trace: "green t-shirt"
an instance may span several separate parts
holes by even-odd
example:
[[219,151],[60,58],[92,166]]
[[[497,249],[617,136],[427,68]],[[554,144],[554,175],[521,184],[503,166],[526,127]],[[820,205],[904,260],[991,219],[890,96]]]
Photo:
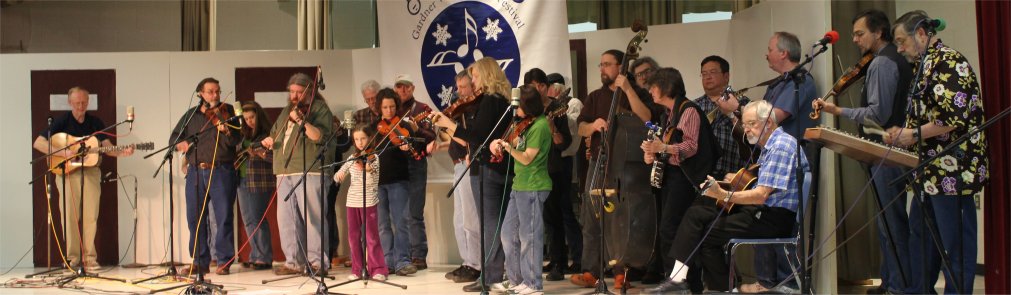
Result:
[[524,151],[528,148],[535,148],[539,151],[529,165],[524,165],[519,162],[514,160],[514,165],[515,175],[512,189],[515,191],[550,191],[552,188],[552,182],[547,169],[547,164],[551,146],[551,132],[548,125],[548,120],[543,116],[536,118],[531,126],[520,138],[519,142],[516,147],[516,151]]

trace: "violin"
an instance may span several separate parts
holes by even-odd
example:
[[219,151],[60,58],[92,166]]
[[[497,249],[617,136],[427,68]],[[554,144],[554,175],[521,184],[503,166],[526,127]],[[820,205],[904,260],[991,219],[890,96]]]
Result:
[[[294,111],[297,113],[299,118],[303,118],[303,120],[305,119],[305,115],[309,113],[309,111],[311,103],[307,103],[303,100],[297,104],[290,109]],[[288,120],[293,123],[297,123],[297,121],[290,116],[288,116]]]
[[[508,130],[505,134],[501,139],[511,144],[531,126],[536,118],[528,116],[518,121],[513,122]],[[502,161],[504,157],[500,156],[491,155],[490,162],[494,163],[498,163]]]
[[[849,86],[853,85],[855,81],[865,76],[867,72],[867,67],[874,58],[874,54],[868,50],[857,64],[847,69],[845,74],[836,82],[832,88],[823,98],[827,102],[830,98],[838,95],[845,91]],[[823,107],[819,106],[808,115],[811,119],[816,120],[820,118],[820,114]]]
[[475,105],[477,101],[477,97],[483,95],[483,89],[475,89],[473,94],[468,96],[461,96],[448,107],[443,110],[443,114],[447,117],[455,119],[460,116]]
[[[418,152],[410,143],[406,143],[401,137],[408,137],[410,134],[408,129],[399,125],[401,118],[397,116],[395,116],[388,120],[378,120],[377,129],[380,134],[384,134],[386,138],[390,140],[390,143],[397,146],[406,145],[409,147],[408,153],[416,160],[421,159],[424,155]],[[392,124],[388,122],[397,122],[397,124]]]
[[205,107],[204,114],[206,118],[211,124],[216,125],[220,124],[221,120],[221,116],[222,112],[226,111],[223,106],[225,104],[220,102],[215,105],[211,107]]
[[[376,155],[373,148],[369,148],[353,153],[351,158],[355,160],[355,164],[358,168],[363,166],[361,159],[363,155],[367,155],[365,158],[365,162],[371,162],[376,160]],[[366,171],[371,171],[371,167],[365,167]]]

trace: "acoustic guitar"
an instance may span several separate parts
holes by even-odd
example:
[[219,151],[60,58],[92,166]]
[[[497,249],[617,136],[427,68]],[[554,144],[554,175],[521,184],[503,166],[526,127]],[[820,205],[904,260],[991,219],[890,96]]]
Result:
[[[722,189],[733,192],[737,192],[753,188],[757,181],[758,170],[760,166],[757,164],[752,164],[751,166],[740,169],[730,181],[718,181],[716,182]],[[733,202],[727,202],[722,199],[716,199],[717,207],[729,214],[735,205]],[[709,188],[710,183],[702,190],[704,191]]]
[[[83,151],[80,150],[81,137],[75,137],[62,132],[54,134],[50,137],[50,144],[54,150],[57,150],[69,146],[68,150],[76,155],[69,158],[53,155],[49,161],[50,169],[59,175],[66,175],[73,172],[82,167],[93,167],[100,163],[99,153],[122,150],[133,147],[137,150],[145,151],[154,149],[154,142],[147,142],[122,146],[115,146],[101,147],[97,137],[89,137],[83,141],[87,149]],[[64,162],[66,162],[66,168],[62,167]]]

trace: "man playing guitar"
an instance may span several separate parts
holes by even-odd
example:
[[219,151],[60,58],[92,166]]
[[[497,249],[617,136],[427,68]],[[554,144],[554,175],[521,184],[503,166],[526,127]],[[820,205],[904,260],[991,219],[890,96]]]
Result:
[[[95,239],[101,194],[101,172],[99,166],[92,167],[82,167],[73,171],[67,169],[61,180],[69,186],[69,191],[61,191],[61,196],[69,197],[65,211],[68,218],[66,226],[67,235],[68,259],[71,267],[75,267],[83,262],[87,271],[97,270],[100,266],[97,261],[97,253],[95,249]],[[71,112],[56,118],[49,129],[40,133],[33,143],[33,148],[42,153],[47,154],[62,147],[50,147],[51,134],[62,133],[71,137],[82,137],[93,135],[100,141],[102,147],[109,147],[113,145],[106,135],[94,133],[107,127],[98,117],[86,113],[89,103],[89,91],[80,87],[73,87],[68,92],[68,103],[71,107]],[[65,159],[69,162],[80,156],[77,151],[66,149],[53,155]],[[135,148],[129,147],[121,151],[111,150],[104,154],[113,157],[129,156],[133,154]],[[83,195],[83,212],[77,211],[82,193],[82,177],[84,178]],[[83,214],[83,227],[79,227],[78,223]],[[67,146],[75,143],[66,141]],[[81,239],[82,233],[84,239],[82,244]],[[58,186],[62,190],[64,186]]]

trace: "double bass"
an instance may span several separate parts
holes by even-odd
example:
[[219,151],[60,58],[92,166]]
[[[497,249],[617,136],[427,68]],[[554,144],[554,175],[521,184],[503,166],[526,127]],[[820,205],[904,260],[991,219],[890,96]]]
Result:
[[[627,270],[631,268],[644,269],[652,258],[657,231],[657,218],[655,198],[646,183],[649,176],[649,168],[643,167],[632,173],[642,172],[643,184],[621,187],[621,179],[628,181],[630,177],[627,170],[620,167],[630,162],[627,154],[630,148],[615,147],[618,138],[624,143],[632,141],[639,142],[645,139],[633,132],[641,129],[645,133],[644,123],[640,118],[625,114],[618,116],[616,110],[622,91],[616,91],[612,97],[609,112],[606,118],[608,127],[600,132],[600,143],[591,167],[587,172],[587,195],[591,207],[586,209],[595,212],[602,235],[601,266],[621,266]],[[628,63],[638,57],[641,49],[640,44],[646,41],[647,27],[637,20],[632,26],[632,30],[636,33],[627,46],[619,73],[628,73]],[[640,157],[635,165],[643,165]],[[623,175],[612,175],[623,172]],[[630,134],[627,130],[635,130]],[[634,177],[641,177],[637,173]]]

